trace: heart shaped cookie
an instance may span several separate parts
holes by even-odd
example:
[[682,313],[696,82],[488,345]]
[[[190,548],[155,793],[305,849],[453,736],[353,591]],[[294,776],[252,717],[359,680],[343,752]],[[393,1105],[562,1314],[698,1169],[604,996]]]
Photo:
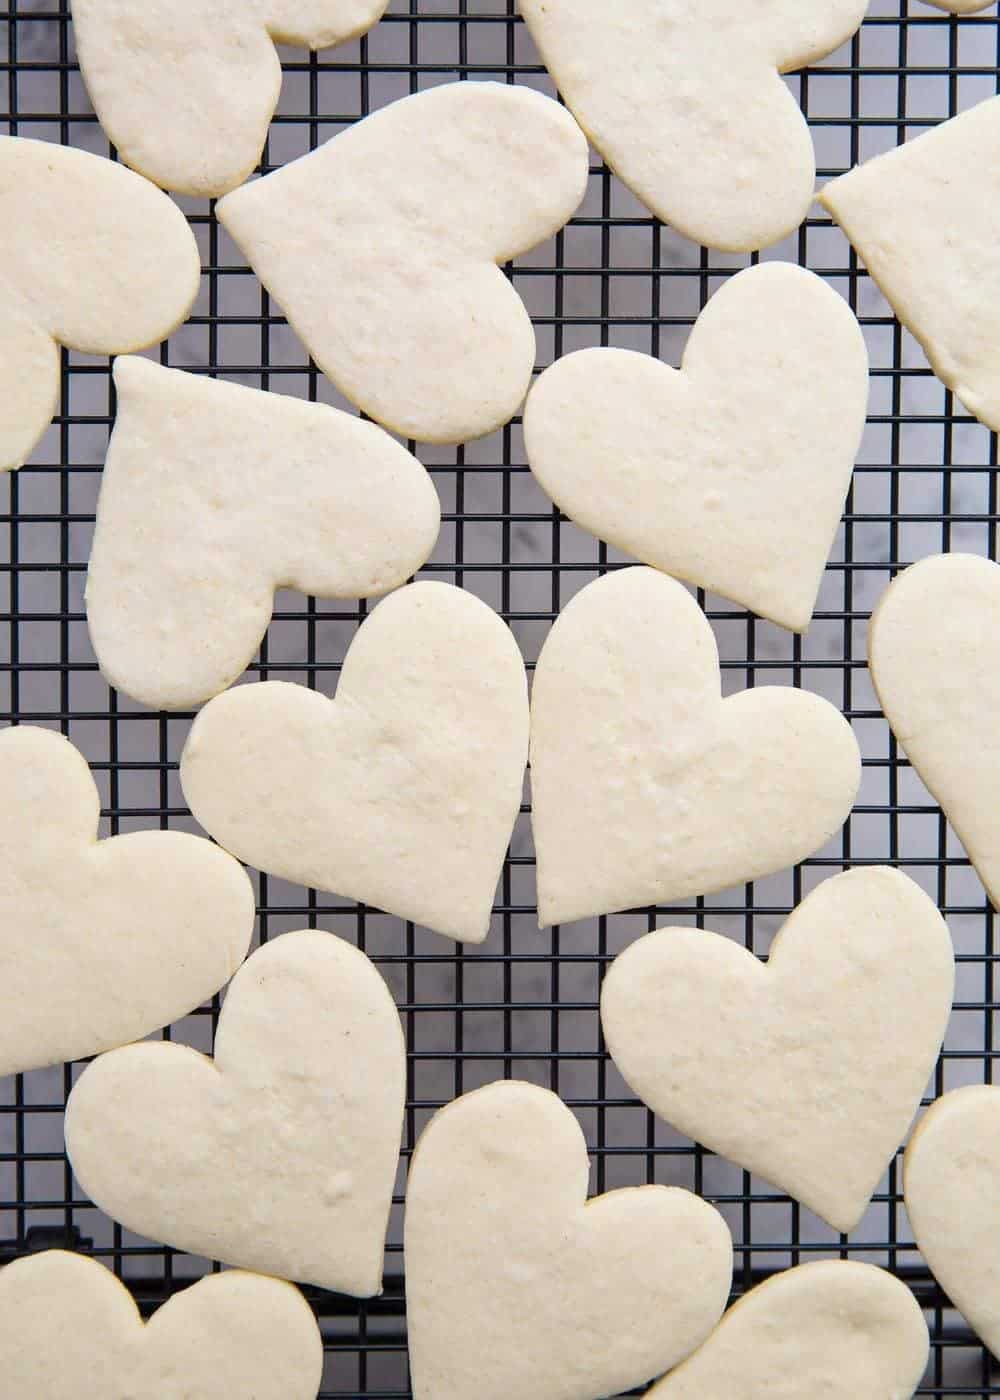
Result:
[[384,1241],[398,1157],[405,1086],[405,1047],[396,1006],[378,971],[360,950],[329,933],[309,930],[284,935],[254,952],[233,980],[220,1015],[213,1060],[179,1044],[146,1042],[102,1055],[81,1075],[66,1104],[66,1148],[82,1189],[107,1213],[133,1231],[183,1250],[357,1296],[370,1297],[380,1289]]
[[1000,903],[1000,751],[996,722],[1000,697],[1000,566],[980,556],[951,554],[929,557],[905,570],[891,583],[874,611],[869,632],[869,659],[872,678],[882,708],[900,745],[961,839],[993,903]]
[[144,359],[125,357],[114,364],[119,409],[104,471],[87,584],[87,610],[91,638],[104,674],[113,685],[156,709],[192,708],[227,687],[251,661],[269,624],[276,587],[292,587],[323,598],[353,598],[385,593],[420,568],[434,546],[440,523],[439,497],[422,465],[380,428],[329,407],[166,369]]
[[631,567],[586,585],[561,612],[544,645],[535,670],[531,725],[531,785],[540,926],[708,893],[790,866],[818,848],[837,830],[849,812],[861,779],[860,755],[850,727],[834,707],[815,695],[786,687],[759,687],[722,700],[717,650],[710,625],[683,585],[651,569]]
[[570,116],[557,103],[525,87],[462,81],[437,87],[390,104],[283,169],[230,194],[217,206],[220,218],[321,368],[345,395],[373,418],[409,438],[445,444],[481,436],[509,421],[527,393],[535,358],[535,337],[525,306],[497,266],[543,242],[569,219],[583,198],[588,174],[587,142]]
[[763,0],[749,7],[744,0],[716,0],[708,7],[679,0],[634,0],[614,6],[605,0],[519,0],[521,13],[562,96],[610,167],[654,214],[696,242],[728,251],[745,251],[770,245],[793,231],[805,217],[814,195],[815,161],[810,134],[798,104],[780,76],[829,54],[858,29],[868,0]]
[[181,778],[186,799],[199,821],[225,847],[264,871],[364,902],[462,941],[481,942],[488,933],[494,892],[521,800],[528,738],[527,686],[523,661],[510,631],[486,604],[451,584],[421,582],[401,589],[382,602],[359,630],[344,662],[335,701],[304,687],[278,682],[239,687],[214,699],[196,718],[181,758]]
[[5,388],[0,403],[0,471],[20,467],[41,438],[57,408],[60,391],[60,346],[93,354],[110,354],[144,348],[166,338],[187,316],[199,287],[200,263],[196,242],[181,212],[164,193],[120,165],[80,150],[25,138],[0,136],[0,302],[5,310],[0,327],[0,375]]
[[795,631],[807,628],[845,500],[864,427],[868,394],[868,360],[861,329],[845,301],[813,274],[791,264],[766,263],[741,271],[712,298],[690,335],[680,372],[636,351],[596,347],[563,357],[543,373],[528,398],[523,422],[528,461],[538,482],[568,516],[591,532],[657,568],[724,595]]
[[790,1269],[755,1287],[731,1308],[704,1347],[647,1393],[650,1400],[797,1400],[809,1395],[829,1400],[909,1400],[922,1379],[929,1351],[928,1331],[920,1307],[907,1287],[882,1269],[848,1260],[824,1260]]
[[995,1356],[1000,1352],[1000,1280],[996,1266],[997,1242],[1000,1237],[1000,1088],[989,1085],[973,1085],[954,1090],[936,1101],[924,1116],[908,1146],[904,1160],[905,1206],[917,1245],[939,1284]]
[[901,322],[921,344],[934,371],[971,413],[992,429],[1000,430],[1000,350],[994,330],[1000,305],[1000,227],[995,212],[1000,202],[1000,98],[992,98],[825,185],[819,199],[848,237]]
[[55,1250],[23,1257],[0,1271],[0,1371],[7,1400],[204,1400],[315,1400],[322,1376],[323,1342],[310,1308],[297,1289],[279,1280],[238,1271],[209,1275],[169,1298],[145,1325],[129,1292],[109,1271],[91,1258]]
[[223,986],[245,957],[253,931],[254,902],[251,884],[237,862],[205,840],[183,832],[148,830],[97,841],[101,800],[85,760],[65,738],[52,731],[22,725],[0,731],[0,993],[0,1076],[87,1056],[136,1040],[190,1012]]
[[602,984],[601,1015],[608,1046],[619,1071],[638,1097],[685,1134],[774,1183],[843,1232],[855,1227],[914,1116],[938,1055],[949,1018],[954,984],[954,958],[949,930],[933,903],[910,878],[886,866],[852,870],[821,883],[791,914],[774,941],[766,966],[745,948],[721,935],[691,927],[662,928],[639,939],[618,956]]
[[572,1112],[551,1092],[522,1082],[499,1082],[465,1095],[438,1112],[421,1135],[410,1168],[406,1200],[405,1245],[410,1363],[414,1400],[573,1400],[592,1400],[630,1389],[678,1363],[706,1338],[722,1313],[730,1286],[733,1248],[725,1222],[714,1208],[687,1191],[655,1185],[613,1191],[587,1202],[589,1163],[584,1137]]
[[323,50],[366,32],[383,14],[388,0],[182,0],[71,0],[80,71],[101,124],[127,164],[165,188],[193,196],[215,197],[241,184],[258,164],[280,93],[282,76],[275,43]]

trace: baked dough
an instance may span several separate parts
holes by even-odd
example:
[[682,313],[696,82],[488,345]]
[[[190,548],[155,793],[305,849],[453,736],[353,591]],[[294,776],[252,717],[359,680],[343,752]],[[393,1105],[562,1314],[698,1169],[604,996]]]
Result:
[[519,0],[522,15],[564,99],[611,168],[656,216],[698,243],[734,252],[766,247],[792,232],[804,219],[814,196],[815,160],[811,137],[799,106],[780,75],[812,63],[835,49],[859,28],[868,0],[767,0],[715,0],[708,5],[682,0],[632,0],[614,5],[606,0]]
[[813,274],[789,263],[763,263],[738,274],[711,299],[691,334],[679,372],[644,354],[616,348],[589,348],[561,358],[541,376],[526,402],[524,425],[526,453],[536,479],[563,511],[584,528],[653,566],[733,599],[782,625],[802,632],[808,626],[848,489],[865,422],[868,393],[868,358],[861,329],[845,301]]
[[58,407],[60,392],[60,345],[84,352],[102,355],[140,349],[165,339],[186,317],[198,292],[201,264],[195,239],[183,215],[166,195],[124,167],[84,151],[20,137],[0,136],[0,373],[5,390],[0,398],[0,471],[22,466],[41,438]]
[[103,1055],[84,1071],[68,1099],[65,1124],[67,1152],[82,1188],[100,1208],[134,1232],[193,1253],[365,1298],[380,1291],[383,1247],[399,1150],[405,1087],[405,1049],[396,1005],[376,968],[357,948],[327,932],[307,930],[281,936],[253,953],[231,983],[220,1017],[213,1060],[183,1045],[147,1042]]
[[960,15],[969,14],[984,10],[990,7],[994,0],[924,0],[924,2],[938,9],[947,11],[953,14]]
[[343,665],[335,701],[304,687],[278,682],[239,687],[216,698],[197,717],[181,757],[181,779],[186,799],[198,820],[225,847],[262,870],[377,907],[462,941],[481,942],[488,933],[494,892],[520,804],[528,739],[527,685],[523,662],[513,635],[492,610],[471,594],[448,584],[423,581],[400,590],[385,599],[359,629]]
[[591,1400],[628,1390],[676,1364],[709,1335],[725,1304],[733,1271],[729,1231],[716,1209],[687,1191],[655,1185],[613,1191],[587,1202],[589,1162],[585,1140],[573,1113],[552,1093],[528,1083],[496,1082],[459,1098],[436,1114],[421,1136],[410,1166],[405,1216],[405,1247],[411,1378],[415,1400]]
[[285,1282],[248,1273],[226,1272],[207,1276],[172,1296],[145,1325],[127,1288],[95,1260],[60,1250],[22,1257],[0,1271],[0,1372],[5,1400],[203,1400],[315,1400],[322,1376],[324,1346],[311,1310],[300,1293]]
[[861,777],[859,750],[849,725],[832,705],[813,694],[786,687],[758,687],[721,700],[717,645],[705,616],[681,584],[650,568],[629,568],[589,583],[563,610],[543,646],[535,672],[532,701],[531,778],[540,926],[708,893],[787,867],[819,848],[841,825],[851,808]]
[[954,1090],[936,1101],[923,1117],[906,1150],[904,1161],[904,1192],[906,1209],[916,1244],[941,1287],[995,1356],[1000,1350],[1000,1276],[996,1270],[997,1242],[1000,1237],[1000,1089],[991,1085],[971,1085]]
[[237,862],[202,838],[176,831],[146,830],[97,841],[100,799],[86,761],[70,742],[54,731],[19,725],[0,733],[0,1076],[88,1056],[136,1040],[190,1012],[220,989],[244,959],[254,930],[254,898],[249,880]]
[[995,334],[1000,291],[1000,98],[992,98],[827,184],[819,198],[849,238],[901,322],[921,344],[936,374],[977,418],[994,430],[1000,429],[1000,345]]
[[433,483],[421,464],[380,428],[329,407],[172,370],[138,358],[120,358],[115,365],[118,414],[105,465],[87,584],[89,634],[108,682],[156,710],[193,708],[228,686],[252,660],[270,619],[275,588],[288,586],[327,599],[379,595],[402,583],[425,562],[437,538],[441,511]]
[[383,14],[388,0],[71,0],[80,70],[101,124],[127,164],[165,188],[189,195],[208,197],[222,194],[242,183],[258,164],[281,89],[282,73],[275,42],[322,50],[366,32]]
[[1000,706],[1000,566],[976,555],[950,554],[929,557],[903,571],[887,589],[874,612],[869,631],[869,660],[872,679],[882,708],[900,745],[961,839],[993,903],[1000,903],[1000,737],[996,725]]
[[949,930],[934,904],[910,878],[885,866],[852,870],[821,883],[791,914],[773,943],[766,966],[743,946],[719,934],[692,927],[662,928],[641,938],[618,956],[603,983],[601,1006],[603,1028],[614,1062],[633,1091],[662,1117],[697,1141],[779,1186],[842,1232],[854,1228],[909,1127],[936,1061],[950,1015],[954,983],[954,958]]
[[822,1396],[824,1400],[909,1400],[922,1379],[929,1352],[928,1331],[920,1307],[907,1287],[882,1269],[848,1260],[824,1260],[792,1268],[755,1287],[729,1310],[710,1340],[691,1358],[647,1393],[647,1400],[795,1400]]
[[221,220],[323,370],[344,394],[373,418],[409,438],[448,444],[486,434],[510,420],[527,393],[535,358],[535,338],[530,318],[518,295],[497,266],[541,243],[565,224],[584,197],[588,172],[587,142],[570,116],[556,103],[527,87],[460,81],[393,102],[286,167],[227,196],[217,208]]

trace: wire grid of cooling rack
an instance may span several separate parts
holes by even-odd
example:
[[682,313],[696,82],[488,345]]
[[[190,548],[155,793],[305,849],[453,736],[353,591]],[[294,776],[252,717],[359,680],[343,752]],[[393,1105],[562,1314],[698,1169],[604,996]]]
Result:
[[[860,1227],[846,1240],[769,1187],[670,1131],[632,1098],[603,1051],[597,1007],[600,978],[610,958],[632,938],[664,921],[707,923],[763,954],[783,917],[819,880],[849,864],[891,860],[920,882],[947,915],[960,958],[954,1017],[928,1096],[993,1075],[996,957],[990,905],[940,812],[895,748],[865,672],[865,632],[870,609],[896,569],[925,554],[956,547],[996,557],[996,441],[944,391],[827,218],[815,217],[767,256],[795,260],[827,277],[861,317],[873,363],[871,414],[853,486],[809,636],[800,639],[701,593],[719,642],[727,691],[761,682],[800,685],[828,696],[850,717],[865,757],[863,789],[845,830],[800,868],[708,899],[538,932],[526,805],[505,867],[489,941],[468,950],[365,908],[259,876],[260,939],[306,924],[331,929],[365,947],[391,983],[405,1021],[410,1058],[404,1149],[387,1250],[385,1295],[367,1304],[309,1289],[328,1344],[322,1395],[329,1400],[371,1400],[408,1394],[400,1219],[407,1156],[432,1110],[463,1091],[502,1076],[524,1077],[559,1091],[580,1117],[592,1154],[594,1191],[652,1180],[690,1186],[718,1204],[735,1235],[737,1294],[778,1269],[822,1255],[881,1262],[909,1283],[926,1309],[934,1346],[921,1396],[1000,1396],[988,1357],[933,1283],[912,1243],[894,1162]],[[63,352],[61,413],[29,464],[0,486],[0,720],[58,727],[86,753],[102,790],[104,834],[154,826],[191,827],[175,771],[190,716],[152,714],[108,689],[98,674],[86,632],[82,593],[100,473],[113,410],[108,362]],[[645,350],[676,364],[693,319],[715,288],[747,260],[702,251],[656,223],[594,157],[587,201],[568,228],[510,270],[537,326],[540,368],[574,348],[604,343]],[[824,63],[788,79],[812,125],[821,181],[996,92],[999,33],[995,11],[957,21],[915,0],[876,0],[860,34]],[[527,473],[519,422],[461,449],[420,449],[441,494],[445,525],[426,574],[471,588],[508,619],[531,666],[554,615],[578,588],[623,558],[559,518]],[[553,91],[511,0],[396,0],[368,38],[321,56],[286,50],[284,92],[265,155],[265,169],[284,163],[396,97],[455,78],[497,78]],[[146,1312],[211,1265],[121,1231],[83,1198],[62,1152],[62,1109],[78,1066],[0,1080],[0,1263],[53,1243],[94,1253],[126,1280]],[[183,200],[203,253],[203,287],[194,315],[160,352],[163,362],[307,397],[339,402],[213,218],[209,204]],[[68,0],[0,2],[0,130],[109,152],[76,70]],[[364,609],[280,594],[268,638],[250,675],[292,679],[329,691]],[[219,1000],[163,1034],[210,1051]]]

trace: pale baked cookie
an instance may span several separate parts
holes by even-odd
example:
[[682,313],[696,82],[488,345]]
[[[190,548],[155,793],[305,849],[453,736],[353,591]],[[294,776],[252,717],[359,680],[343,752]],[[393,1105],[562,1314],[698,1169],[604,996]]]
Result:
[[66,1104],[66,1148],[81,1187],[101,1209],[134,1232],[193,1253],[357,1296],[370,1297],[380,1290],[384,1241],[399,1150],[405,1087],[405,1048],[396,1006],[378,971],[360,950],[327,932],[307,930],[281,936],[255,952],[232,981],[220,1016],[213,1060],[181,1044],[143,1043],[102,1055],[81,1075]]
[[976,1085],[956,1089],[934,1102],[912,1137],[904,1158],[904,1190],[906,1210],[917,1245],[941,1287],[995,1356],[1000,1350],[1000,1278],[997,1271],[997,1243],[1000,1238],[1000,1087]]
[[23,1257],[0,1271],[0,1372],[4,1400],[153,1400],[314,1400],[322,1379],[323,1342],[310,1307],[295,1288],[276,1279],[235,1271],[206,1276],[164,1302],[145,1325],[128,1289],[96,1260],[60,1250]]
[[130,356],[115,363],[118,413],[105,465],[87,581],[89,635],[109,683],[156,709],[193,708],[228,686],[252,660],[270,619],[275,588],[288,586],[322,598],[354,598],[384,594],[419,569],[433,549],[441,520],[437,493],[424,467],[382,429],[333,408],[168,369]]
[[524,428],[527,459],[540,485],[569,517],[602,539],[667,572],[727,596],[784,626],[803,632],[808,625],[844,503],[864,427],[868,395],[868,357],[860,327],[845,301],[813,274],[789,263],[765,263],[738,274],[713,296],[691,333],[679,372],[644,354],[616,348],[590,348],[561,358],[539,378],[525,405]]
[[838,829],[850,810],[861,779],[860,754],[849,725],[832,705],[813,694],[786,687],[759,687],[722,700],[717,647],[705,616],[681,584],[652,569],[631,567],[588,584],[562,611],[544,645],[535,672],[532,700],[531,784],[541,926],[711,892],[787,867],[816,850]]
[[709,1340],[692,1357],[648,1392],[648,1400],[795,1400],[822,1396],[824,1400],[909,1400],[922,1379],[929,1351],[928,1330],[921,1310],[908,1287],[880,1268],[848,1260],[824,1260],[789,1269],[754,1288],[731,1308]]
[[280,43],[322,50],[363,33],[381,17],[388,0],[71,0],[80,72],[104,129],[126,163],[166,189],[202,197],[221,195],[242,183],[258,164],[281,88],[281,68],[274,45]]
[[887,867],[858,868],[819,884],[789,917],[774,941],[766,964],[728,937],[693,927],[667,927],[642,937],[618,956],[603,982],[601,1020],[614,1063],[637,1096],[683,1133],[775,1184],[843,1232],[855,1227],[911,1122],[936,1061],[950,1015],[954,982],[954,956],[948,928],[932,902],[910,878]]
[[931,556],[905,570],[888,586],[873,614],[869,632],[869,660],[872,679],[883,710],[900,745],[959,836],[993,903],[1000,900],[1000,747],[996,720],[1000,709],[1000,566],[985,558],[963,554]]
[[995,333],[1000,301],[1000,98],[992,98],[827,184],[819,198],[851,241],[900,321],[920,342],[936,374],[970,412],[994,430],[1000,428],[1000,344]]
[[202,838],[183,832],[148,830],[97,841],[100,797],[85,760],[70,742],[54,731],[19,725],[0,734],[0,1076],[87,1056],[136,1040],[193,1010],[224,986],[245,957],[254,927],[254,900],[251,884],[237,862]]
[[684,0],[635,0],[614,4],[604,0],[519,0],[521,13],[564,99],[611,168],[655,215],[695,241],[719,249],[742,251],[764,247],[791,233],[803,220],[814,197],[815,157],[807,125],[781,74],[807,65],[833,51],[859,28],[868,0],[756,0],[714,0],[709,6]]
[[944,10],[957,15],[969,14],[984,10],[990,7],[994,0],[924,0],[924,2],[938,9]]
[[410,1167],[406,1204],[405,1247],[411,1378],[415,1400],[597,1400],[645,1382],[682,1360],[710,1334],[726,1303],[732,1272],[732,1244],[726,1225],[714,1208],[687,1191],[655,1185],[613,1191],[587,1202],[589,1162],[585,1140],[573,1113],[550,1091],[515,1081],[489,1084],[445,1106],[423,1131]]
[[536,342],[528,311],[498,266],[547,239],[571,217],[584,195],[588,172],[587,142],[573,120],[557,103],[526,87],[462,81],[425,91],[390,104],[283,169],[228,195],[218,206],[220,218],[321,368],[347,397],[378,421],[410,438],[445,444],[478,437],[506,423],[517,411],[530,384]]
[[4,388],[0,401],[0,471],[20,467],[34,449],[58,407],[60,391],[60,347],[102,355],[141,349],[163,340],[186,318],[198,291],[201,264],[195,239],[182,213],[165,194],[124,167],[84,151],[20,137],[0,136],[0,371]]
[[223,846],[261,870],[372,905],[462,941],[481,942],[488,934],[493,897],[521,800],[528,739],[527,683],[523,661],[511,632],[492,609],[466,591],[440,582],[421,582],[401,589],[380,603],[358,631],[343,665],[335,700],[301,686],[278,682],[238,687],[212,700],[196,719],[181,757],[181,778],[185,796],[197,819]]

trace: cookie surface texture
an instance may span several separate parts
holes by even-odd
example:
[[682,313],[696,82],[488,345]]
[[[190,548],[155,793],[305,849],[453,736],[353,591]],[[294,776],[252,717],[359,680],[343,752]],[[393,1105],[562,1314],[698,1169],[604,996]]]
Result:
[[146,348],[166,338],[185,320],[199,290],[200,262],[197,244],[184,216],[167,195],[123,166],[84,151],[21,137],[0,136],[0,302],[4,312],[0,328],[0,370],[5,388],[0,400],[0,471],[22,466],[42,437],[60,402],[60,346],[91,354],[117,354]]
[[847,235],[902,324],[919,340],[935,373],[973,415],[993,430],[1000,428],[1000,349],[994,331],[1000,306],[1000,98],[991,98],[895,149],[878,156],[826,185],[819,199]]
[[996,1266],[997,1241],[1000,1236],[1000,1089],[989,1085],[971,1085],[949,1092],[932,1104],[912,1138],[904,1158],[904,1197],[915,1241],[938,1283],[995,1356],[1000,1349],[1000,1286]]
[[528,391],[535,358],[535,334],[525,306],[498,266],[544,241],[567,222],[583,198],[588,174],[587,140],[561,106],[528,88],[478,82],[447,84],[392,103],[280,170],[227,196],[218,206],[218,216],[322,369],[347,398],[380,423],[405,437],[435,443],[453,443],[485,435],[510,420]]
[[222,846],[258,868],[311,887],[356,899],[459,940],[480,943],[487,935],[496,885],[521,801],[528,736],[527,682],[523,660],[510,630],[488,606],[461,588],[423,581],[399,590],[381,602],[355,635],[344,663],[334,701],[302,686],[276,682],[236,687],[210,702],[196,719],[181,757],[181,780],[186,799],[197,818]]
[[541,926],[708,893],[790,866],[824,844],[850,812],[860,779],[860,755],[849,725],[832,705],[813,694],[785,687],[758,687],[722,700],[717,647],[708,621],[681,584],[651,569],[630,567],[586,585],[564,608],[546,640],[536,667],[532,697],[531,778]]
[[405,1245],[411,1374],[415,1400],[511,1400],[594,1400],[632,1388],[673,1366],[702,1342],[720,1317],[730,1286],[733,1243],[718,1211],[688,1191],[656,1185],[616,1190],[587,1201],[589,1162],[585,1140],[573,1113],[553,1094],[530,1084],[510,1081],[490,1084],[445,1106],[423,1131],[411,1164],[406,1203]]
[[750,7],[742,0],[717,0],[707,7],[681,0],[636,0],[610,5],[607,0],[519,0],[521,13],[562,96],[611,168],[655,215],[698,244],[729,251],[748,251],[776,243],[802,223],[814,196],[815,160],[811,136],[799,106],[780,75],[807,65],[833,51],[859,28],[868,0],[760,0]]
[[873,613],[869,631],[869,667],[880,704],[900,745],[961,839],[992,901],[1000,900],[1000,812],[995,796],[1000,787],[1000,746],[996,718],[1000,704],[1000,566],[978,555],[950,554],[929,557],[905,570],[890,584]]
[[868,396],[868,358],[860,327],[846,302],[813,274],[790,264],[767,262],[739,273],[712,298],[693,329],[678,371],[645,354],[617,348],[591,348],[563,357],[541,375],[526,403],[524,425],[527,460],[542,487],[574,522],[646,563],[729,598],[796,632],[807,629],[844,505],[864,427]]
[[387,987],[372,963],[357,948],[326,932],[307,930],[280,936],[255,952],[232,981],[219,1018],[214,1060],[178,1043],[143,1043],[102,1055],[79,1077],[66,1109],[66,1149],[82,1188],[101,1209],[139,1235],[230,1264],[366,1298],[380,1291],[384,1242],[398,1157],[405,1088],[405,1053],[399,1017]]
[[692,1357],[650,1391],[649,1400],[800,1400],[805,1396],[823,1396],[825,1400],[909,1400],[922,1379],[930,1346],[922,1312],[908,1288],[882,1269],[848,1260],[824,1260],[788,1269],[751,1290],[729,1310],[709,1341]]
[[101,123],[125,163],[166,189],[198,197],[219,196],[241,184],[258,164],[280,93],[282,76],[275,43],[323,50],[366,32],[383,14],[388,0],[72,0],[74,31],[82,76]]
[[848,1231],[858,1223],[893,1155],[906,1135],[934,1067],[950,1015],[954,985],[954,959],[950,934],[935,905],[911,879],[887,866],[855,869],[822,882],[791,914],[774,940],[767,964],[724,935],[689,927],[666,927],[644,936],[619,955],[603,981],[601,1019],[612,1057],[631,1089],[663,1118],[689,1136],[782,1188],[839,1230]]
[[154,709],[192,709],[227,687],[253,659],[270,619],[275,589],[287,586],[320,598],[376,597],[403,583],[425,562],[436,541],[441,516],[437,493],[425,468],[383,430],[330,407],[169,369],[129,356],[114,364],[118,412],[104,470],[87,582],[87,612],[91,639],[108,682]]
[[19,725],[0,732],[0,846],[0,1076],[84,1057],[137,1040],[195,1009],[227,983],[247,954],[254,927],[254,899],[251,884],[239,864],[205,839],[179,831],[145,830],[97,840],[101,800],[85,759],[69,741],[54,731]]
[[62,1250],[24,1256],[0,1271],[0,1364],[5,1400],[168,1400],[228,1400],[251,1396],[256,1400],[315,1400],[323,1370],[322,1339],[310,1308],[298,1290],[276,1279],[235,1271],[207,1276],[169,1298],[145,1325],[129,1291],[98,1261]]

